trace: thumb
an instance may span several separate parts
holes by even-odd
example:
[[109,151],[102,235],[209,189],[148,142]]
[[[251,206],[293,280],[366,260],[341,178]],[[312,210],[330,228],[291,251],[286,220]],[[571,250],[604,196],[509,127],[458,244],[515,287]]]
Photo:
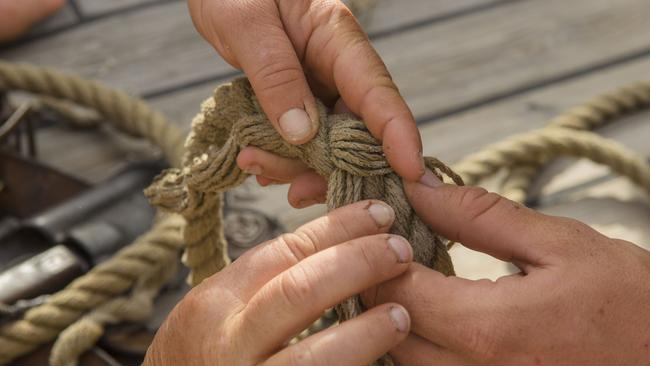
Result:
[[594,230],[574,220],[549,216],[545,215],[479,187],[462,187],[443,184],[428,170],[420,182],[405,182],[405,190],[412,205],[423,221],[435,231],[451,240],[460,242],[470,249],[480,251],[499,259],[517,264],[523,269],[531,265],[536,267],[555,263],[576,245],[576,233],[583,235],[588,231],[596,234]]
[[288,142],[294,144],[302,144],[312,139],[318,130],[319,116],[315,99],[308,84],[301,64],[292,43],[281,25],[257,25],[261,28],[241,36],[250,39],[240,42],[233,43],[237,60],[250,81],[260,104],[269,119],[281,136]]

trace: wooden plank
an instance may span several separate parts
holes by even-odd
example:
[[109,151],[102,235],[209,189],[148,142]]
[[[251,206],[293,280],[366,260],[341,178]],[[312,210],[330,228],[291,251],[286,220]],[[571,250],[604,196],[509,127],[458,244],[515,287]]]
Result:
[[92,22],[60,34],[30,43],[24,47],[10,50],[2,54],[3,58],[51,66],[90,78],[97,79],[137,94],[150,90],[172,85],[226,71],[230,69],[200,37],[194,29],[184,2],[174,2],[147,8]]
[[[571,106],[581,103],[594,95],[608,90],[615,86],[638,80],[639,75],[645,75],[650,67],[650,59],[646,59],[611,68],[570,81],[531,92],[430,124],[421,127],[426,154],[436,156],[448,162],[453,162],[489,143],[498,141],[508,135],[542,127],[550,118]],[[213,86],[208,84],[152,100],[154,106],[173,116],[187,130],[192,116],[198,111],[199,103],[211,93]],[[286,193],[279,186],[269,190],[270,201],[261,205],[270,209],[269,214],[281,216],[284,223],[291,227],[297,226],[313,215],[288,209],[284,203]],[[618,134],[628,131],[628,135],[618,137],[632,147],[645,146],[645,134],[612,126],[608,134]],[[555,185],[554,191],[564,189],[570,183]],[[594,178],[580,174],[589,179]]]
[[489,4],[496,4],[500,3],[499,1],[487,0],[463,0],[459,1],[439,0],[410,0],[406,1],[384,0],[377,0],[369,5],[367,12],[362,18],[366,31],[371,34],[398,28],[407,24],[422,22],[434,18],[439,18]]
[[104,0],[76,0],[82,12],[85,16],[95,16],[106,13],[112,11],[124,9],[135,5],[139,5],[160,1],[158,0],[112,0],[108,1]]
[[[526,1],[495,8],[447,22],[380,39],[375,43],[417,116],[422,117],[568,71],[575,70],[647,46],[646,34],[650,31],[645,0],[576,0],[568,3],[560,0],[550,0],[544,2]],[[6,52],[3,56],[10,59],[27,60],[78,72],[85,76],[97,78],[138,93],[165,88],[232,70],[195,34],[183,3],[170,3],[97,22],[38,42],[30,46]],[[151,22],[150,19],[168,19],[164,22]]]
[[520,2],[468,16],[456,21],[401,34],[378,41],[376,45],[417,117],[421,119],[480,100],[566,73],[575,71],[649,46],[646,34],[650,33],[649,10],[646,0],[579,0],[568,2],[561,0]]
[[67,3],[64,7],[60,9],[57,13],[53,15],[36,25],[28,32],[28,36],[38,36],[60,28],[70,26],[78,22],[79,20],[71,4]]
[[[195,31],[184,2],[179,1],[136,10],[119,16],[91,22],[72,30],[34,42],[24,47],[9,50],[0,54],[3,58],[51,66],[79,74],[88,78],[98,79],[136,94],[140,94],[176,86],[190,81],[208,78],[233,71]],[[424,9],[409,8],[431,16],[437,14],[438,10],[420,2]],[[398,24],[402,14],[408,14],[399,12],[392,24]],[[463,0],[457,2],[472,4],[478,0]],[[443,11],[455,7],[442,7]],[[407,22],[411,19],[406,16],[403,22]],[[151,21],[156,19],[165,19],[165,21]]]
[[[434,123],[421,126],[425,154],[437,156],[449,162],[455,161],[487,144],[496,142],[509,135],[543,127],[548,120],[570,107],[579,104],[600,93],[607,92],[613,88],[637,81],[650,70],[650,57],[525,94]],[[631,241],[650,249],[650,230],[646,224],[650,218],[650,212],[646,195],[624,178],[618,178],[563,196],[561,200],[543,208],[544,213],[575,218],[587,223],[607,235]],[[451,252],[459,274],[468,278],[487,278],[494,279],[514,271],[512,267],[491,257],[457,246]],[[650,134],[650,126],[647,122],[650,112],[646,112],[631,117],[600,130],[603,135],[623,143],[628,147],[650,157],[650,147],[647,143],[647,138]],[[560,175],[542,177],[548,183],[542,192],[546,195],[553,194],[573,186],[607,175],[607,170],[588,162],[581,161],[568,165],[564,164]]]
[[[650,23],[646,21],[645,0],[578,0],[570,2],[550,0],[543,2],[520,2],[464,17],[452,22],[424,28],[379,40],[376,44],[417,116],[422,117],[560,73],[570,71],[646,46]],[[94,23],[4,54],[6,58],[52,65],[103,80],[137,93],[164,88],[231,70],[196,34],[192,28],[184,3],[171,3]],[[151,22],[150,19],[169,19],[164,22]],[[404,52],[405,45],[410,45],[408,52]]]
[[[571,107],[582,103],[599,94],[610,91],[616,88],[642,79],[650,68],[650,57],[607,69],[568,81],[529,92],[517,96],[432,123],[420,126],[424,147],[424,153],[438,157],[447,162],[452,163],[490,143],[496,142],[510,135],[543,127],[548,120]],[[648,149],[646,135],[627,131],[617,124],[602,130],[609,136],[617,137],[631,148]],[[650,154],[650,150],[644,152]]]

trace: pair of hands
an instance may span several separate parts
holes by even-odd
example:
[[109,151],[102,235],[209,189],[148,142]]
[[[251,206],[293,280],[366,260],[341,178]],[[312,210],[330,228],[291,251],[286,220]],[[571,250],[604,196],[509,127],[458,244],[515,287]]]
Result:
[[[650,299],[650,253],[630,243],[608,238],[577,221],[543,215],[481,189],[443,185],[422,166],[420,137],[411,114],[383,64],[352,15],[338,0],[189,0],[190,10],[197,29],[229,63],[247,73],[262,107],[280,134],[291,143],[305,143],[316,133],[315,95],[338,112],[358,114],[383,146],[390,164],[405,180],[405,188],[415,210],[433,230],[470,248],[516,264],[522,273],[490,281],[474,281],[445,276],[412,262],[412,251],[404,239],[386,234],[395,217],[391,208],[380,202],[360,202],[337,210],[286,235],[255,248],[193,290],[176,307],[158,333],[146,357],[145,365],[192,365],[213,364],[236,365],[366,365],[387,351],[402,365],[645,365],[650,359],[650,314],[645,310]],[[257,177],[259,184],[290,183],[289,202],[298,208],[323,201],[327,182],[298,161],[281,158],[249,146],[238,157],[238,166]],[[359,292],[369,312],[289,346],[285,342],[319,317],[323,310]]]
[[[400,365],[647,365],[650,359],[650,285],[650,253],[633,244],[605,237],[576,220],[547,216],[479,188],[439,185],[431,187],[418,183],[406,183],[406,192],[419,216],[434,230],[471,248],[516,264],[522,272],[493,281],[473,281],[444,275],[412,262],[412,251],[405,239],[387,234],[395,215],[390,207],[379,201],[359,202],[339,209],[246,253],[230,266],[197,286],[178,304],[159,331],[147,355],[145,365],[366,365],[388,351]],[[359,292],[369,312],[289,346],[285,342],[320,317],[322,311]]]

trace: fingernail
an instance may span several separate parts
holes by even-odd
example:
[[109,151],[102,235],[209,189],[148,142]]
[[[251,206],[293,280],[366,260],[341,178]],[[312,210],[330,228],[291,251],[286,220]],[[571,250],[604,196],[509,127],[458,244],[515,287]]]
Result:
[[388,243],[393,252],[398,256],[398,262],[403,263],[407,263],[411,261],[412,252],[410,244],[403,238],[399,236],[392,236],[388,238]]
[[443,185],[442,181],[430,170],[429,169],[425,169],[425,173],[424,174],[420,179],[420,183],[426,186],[433,188],[438,187]]
[[403,307],[399,306],[394,306],[389,309],[389,315],[397,330],[403,333],[407,332],[409,328],[410,319],[407,311]]
[[297,204],[297,208],[304,208],[320,203],[316,200],[312,199],[301,199],[303,200],[299,200]]
[[292,142],[301,141],[308,137],[312,131],[312,122],[309,116],[305,110],[297,108],[294,108],[284,113],[279,120],[279,125],[287,138]]
[[371,217],[379,227],[383,227],[388,225],[392,223],[394,219],[394,212],[392,208],[388,205],[384,203],[373,202],[367,209]]
[[248,166],[244,169],[244,172],[251,175],[261,175],[262,173],[262,167],[258,165],[253,164]]

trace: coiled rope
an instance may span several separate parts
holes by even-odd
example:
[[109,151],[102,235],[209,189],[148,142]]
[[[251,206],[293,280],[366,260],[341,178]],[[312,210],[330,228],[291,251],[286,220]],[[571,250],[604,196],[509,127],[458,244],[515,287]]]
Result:
[[[175,265],[179,251],[183,244],[181,232],[184,222],[181,217],[172,215],[160,215],[150,232],[137,239],[134,243],[115,254],[113,258],[97,266],[59,292],[49,297],[45,303],[26,312],[21,319],[0,327],[0,365],[8,364],[16,358],[32,351],[41,345],[57,339],[50,360],[51,365],[73,365],[80,354],[92,345],[91,341],[102,335],[104,324],[121,320],[147,317],[148,308],[166,276]],[[172,164],[179,164],[183,149],[183,137],[179,130],[162,115],[150,109],[144,102],[95,82],[68,75],[49,69],[0,61],[0,90],[18,90],[61,99],[94,110],[120,130],[133,136],[146,138],[159,147]]]
[[[419,219],[406,202],[400,180],[387,164],[380,145],[368,132],[362,123],[344,115],[328,115],[324,107],[320,105],[321,125],[316,140],[301,146],[293,146],[285,143],[266,120],[246,80],[238,80],[218,88],[213,97],[203,103],[201,112],[194,120],[184,159],[180,133],[159,114],[152,111],[142,102],[92,82],[46,69],[0,62],[0,89],[21,90],[68,100],[96,110],[122,131],[148,139],[160,147],[175,167],[159,177],[147,191],[151,201],[166,211],[180,213],[189,223],[180,235],[185,221],[176,215],[162,217],[150,232],[49,299],[46,304],[28,311],[23,318],[0,328],[0,364],[4,364],[59,336],[51,361],[54,365],[69,365],[100,336],[104,324],[125,319],[139,319],[147,314],[127,305],[142,301],[140,293],[146,293],[149,301],[161,283],[151,280],[160,274],[161,264],[175,262],[178,248],[185,244],[183,261],[192,271],[190,282],[196,284],[228,263],[220,212],[222,192],[241,183],[247,177],[235,164],[235,157],[242,146],[253,145],[286,157],[299,158],[329,180],[327,202],[330,209],[366,198],[384,199],[395,208],[397,220],[393,231],[408,238],[414,245],[415,259],[448,274],[454,273],[443,239],[431,232]],[[620,145],[583,130],[594,128],[623,114],[650,106],[650,83],[639,83],[599,98],[558,118],[547,128],[507,139],[461,161],[453,169],[471,185],[503,169],[509,171],[502,187],[525,192],[532,181],[536,168],[560,156],[587,158],[610,167],[650,192],[650,169],[642,157]],[[362,310],[357,299],[350,299],[338,308],[342,320],[356,315]],[[427,166],[437,174],[450,176],[457,184],[462,182],[451,170],[435,159],[426,158]],[[391,364],[390,359],[384,358],[382,364]]]

